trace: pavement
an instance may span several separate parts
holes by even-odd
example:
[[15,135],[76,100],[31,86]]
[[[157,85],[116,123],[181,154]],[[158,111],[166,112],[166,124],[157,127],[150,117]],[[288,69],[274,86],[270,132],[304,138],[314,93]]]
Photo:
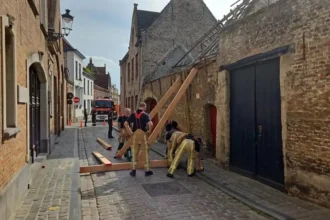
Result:
[[[167,168],[154,169],[154,175],[146,178],[143,170],[138,170],[135,178],[131,177],[128,171],[121,171],[90,174],[78,174],[79,166],[99,164],[91,153],[96,150],[114,163],[126,162],[125,158],[113,159],[118,143],[118,133],[114,130],[113,135],[114,139],[107,139],[108,128],[99,123],[97,127],[90,126],[81,128],[76,124],[64,130],[56,140],[56,144],[52,153],[44,163],[44,168],[38,171],[25,198],[21,207],[17,210],[15,219],[32,220],[36,219],[79,220],[154,219],[249,219],[253,220],[276,219],[302,219],[325,220],[330,219],[330,210],[285,194],[256,181],[218,167],[215,162],[209,159],[203,160],[204,172],[198,174],[194,177],[188,177],[184,169],[178,169],[175,173],[175,179],[166,178]],[[151,146],[150,159],[161,159],[164,155],[166,146],[160,143],[156,143]],[[97,143],[96,138],[101,138],[113,146],[113,150],[107,151]],[[185,166],[184,159],[182,165]]]

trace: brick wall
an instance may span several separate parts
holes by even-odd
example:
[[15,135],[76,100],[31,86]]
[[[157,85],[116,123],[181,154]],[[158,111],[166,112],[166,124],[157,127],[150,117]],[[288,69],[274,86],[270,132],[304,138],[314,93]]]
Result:
[[[278,2],[251,15],[247,18],[228,27],[220,36],[220,53],[218,59],[218,65],[229,64],[252,55],[269,51],[280,46],[293,44],[296,49],[295,53],[285,55],[281,59],[281,83],[283,144],[285,172],[285,184],[290,193],[330,207],[330,102],[329,98],[330,92],[329,82],[330,78],[330,2],[326,0],[279,0]],[[225,112],[228,107],[225,96],[226,90],[218,91],[217,102],[224,104],[219,111]],[[227,135],[227,146],[229,141],[228,126],[222,126],[221,133]],[[228,113],[217,123],[224,124],[229,123]],[[224,82],[229,78],[223,75]],[[224,142],[222,148],[226,147]]]
[[[28,87],[27,83],[26,64],[27,57],[32,53],[35,53],[39,51],[44,52],[45,55],[43,61],[43,66],[47,72],[47,58],[45,38],[40,29],[40,25],[39,16],[35,17],[27,1],[20,1],[19,4],[10,0],[1,0],[0,15],[5,15],[9,14],[15,17],[14,26],[16,30],[16,46],[17,84],[23,87]],[[0,193],[10,181],[26,163],[27,153],[27,129],[29,125],[27,123],[27,112],[28,104],[18,104],[18,110],[17,114],[18,120],[18,127],[22,130],[16,135],[18,136],[5,140],[3,139],[2,120],[0,119],[0,139],[2,142],[0,145],[0,162],[1,166],[0,171]],[[2,81],[0,84],[0,94],[2,98]],[[3,106],[3,99],[0,97],[0,105]],[[36,0],[37,8],[39,8],[39,1]],[[2,119],[2,108],[2,107],[0,107],[0,113]],[[0,67],[0,75],[2,76],[2,70]],[[0,66],[2,66],[1,59],[0,60]]]
[[102,98],[106,97],[110,97],[111,93],[110,95],[110,90],[107,90],[94,84],[94,99],[99,98],[97,97],[102,97]]

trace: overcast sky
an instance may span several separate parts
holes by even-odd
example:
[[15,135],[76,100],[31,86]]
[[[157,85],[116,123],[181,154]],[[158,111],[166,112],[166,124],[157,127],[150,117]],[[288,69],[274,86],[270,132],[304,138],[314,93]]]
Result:
[[[119,61],[127,53],[130,32],[130,28],[134,3],[138,3],[138,9],[159,12],[163,9],[170,0],[61,0],[61,12],[64,13],[65,9],[70,9],[71,13],[74,17],[73,30],[67,38],[72,45],[77,49],[86,57],[85,64],[87,64],[91,56],[96,66],[107,66],[107,71],[111,73],[112,82],[120,89],[120,76]],[[230,11],[230,6],[237,0],[204,0],[204,1],[218,20]]]

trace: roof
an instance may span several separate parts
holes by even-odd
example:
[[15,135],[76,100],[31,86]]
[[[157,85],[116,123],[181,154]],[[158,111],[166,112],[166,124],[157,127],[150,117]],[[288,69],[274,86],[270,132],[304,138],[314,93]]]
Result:
[[89,78],[94,80],[95,78],[96,77],[91,74],[93,73],[88,73],[87,71],[83,71],[83,75],[84,75]]
[[74,52],[83,59],[87,58],[80,52],[80,51],[76,49],[69,43],[67,39],[63,38],[63,50],[64,52],[68,52],[70,51]]
[[[95,75],[95,77],[94,84],[101,87],[105,89],[108,89],[110,81],[109,78],[110,80],[110,75],[108,74],[99,74]],[[99,68],[103,68],[101,67],[96,67]]]
[[123,58],[124,59],[120,60],[120,64],[121,64],[127,60],[129,56],[129,55],[128,51]]
[[137,10],[137,18],[138,28],[140,29],[147,30],[158,17],[159,17],[160,13],[158,12],[147,11],[141,10]]

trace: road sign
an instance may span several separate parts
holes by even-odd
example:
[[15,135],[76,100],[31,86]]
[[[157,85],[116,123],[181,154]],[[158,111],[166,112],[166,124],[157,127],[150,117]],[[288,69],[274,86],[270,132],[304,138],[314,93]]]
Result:
[[76,103],[79,103],[80,102],[80,98],[78,97],[74,97],[73,101]]
[[73,93],[69,92],[67,94],[67,99],[72,99],[74,97]]

